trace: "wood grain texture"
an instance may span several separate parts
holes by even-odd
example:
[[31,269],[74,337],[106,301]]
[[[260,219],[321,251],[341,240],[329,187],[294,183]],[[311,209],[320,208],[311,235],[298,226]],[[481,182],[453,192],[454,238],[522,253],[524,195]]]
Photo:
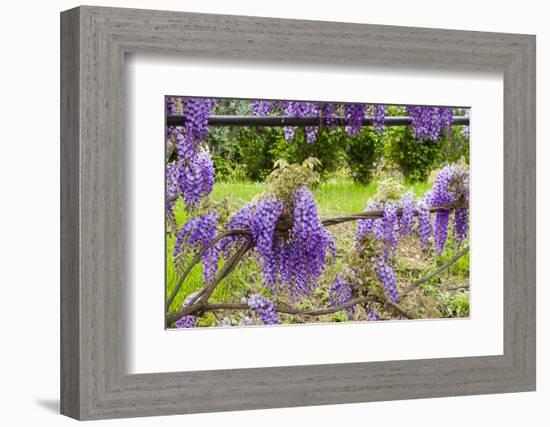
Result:
[[[95,419],[298,406],[535,390],[535,36],[323,22],[92,7],[85,6],[62,13],[62,138],[61,143],[62,183],[62,286],[62,368],[61,389],[62,413],[78,419]],[[225,60],[232,57],[244,60],[289,61],[304,67],[314,63],[330,66],[390,65],[400,67],[501,71],[504,76],[504,195],[504,355],[498,356],[264,368],[214,371],[127,375],[126,364],[125,296],[130,274],[125,251],[132,241],[124,221],[127,212],[128,142],[124,136],[125,108],[124,56],[129,53],[169,54]]]
[[62,166],[61,181],[61,233],[61,296],[60,300],[61,316],[61,371],[60,385],[61,389],[61,412],[73,417],[78,417],[80,413],[80,387],[79,376],[80,372],[79,341],[80,310],[79,267],[79,175],[79,99],[80,92],[78,75],[80,67],[79,58],[79,13],[77,9],[66,12],[61,22],[61,81],[62,99],[60,115],[61,119],[60,135],[61,139],[60,162]]

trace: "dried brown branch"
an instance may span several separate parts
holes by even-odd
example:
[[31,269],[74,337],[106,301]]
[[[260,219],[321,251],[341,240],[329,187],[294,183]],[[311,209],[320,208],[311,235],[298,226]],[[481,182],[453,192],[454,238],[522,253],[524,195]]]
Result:
[[230,273],[231,273],[238,263],[243,257],[253,246],[250,236],[245,243],[240,247],[224,265],[216,275],[211,283],[192,298],[186,306],[182,307],[176,312],[167,313],[166,318],[166,324],[167,326],[178,320],[185,315],[193,313],[199,310],[206,305],[208,300],[220,282]]
[[[367,211],[340,217],[329,218],[321,221],[324,226],[330,226],[346,222],[365,219],[370,218],[378,218],[384,216],[384,210],[371,210]],[[429,211],[433,213],[434,212],[459,208],[467,208],[469,205],[462,203],[454,203],[435,207],[429,208]],[[402,209],[400,208],[397,213],[398,215],[402,215]],[[418,215],[418,211],[415,211],[414,215]]]
[[[373,296],[358,298],[350,300],[345,303],[336,306],[325,308],[311,310],[305,309],[305,310],[292,307],[280,306],[275,306],[275,310],[279,313],[294,315],[301,315],[318,316],[335,313],[356,305],[374,301],[389,305],[402,315],[408,318],[415,318],[415,316],[408,312],[403,308],[397,304],[390,301],[385,298],[373,295]],[[239,310],[245,310],[250,309],[248,305],[243,303],[220,303],[218,304],[206,304],[199,310],[204,311]]]
[[205,246],[200,250],[186,267],[186,268],[180,277],[170,296],[167,301],[166,306],[167,311],[170,307],[177,294],[180,290],[186,278],[195,265],[197,265],[201,260],[206,251],[211,248],[221,240],[227,237],[235,235],[243,235],[250,234],[250,230],[238,229],[233,229],[222,232],[213,238],[209,245]]

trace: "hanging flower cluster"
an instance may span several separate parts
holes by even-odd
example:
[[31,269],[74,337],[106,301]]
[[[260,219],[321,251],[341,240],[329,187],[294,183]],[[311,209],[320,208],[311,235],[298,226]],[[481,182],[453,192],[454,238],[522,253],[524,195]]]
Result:
[[166,177],[167,185],[167,208],[171,211],[175,198],[181,194],[186,206],[190,209],[194,208],[211,193],[214,180],[214,166],[208,149],[204,144],[207,139],[209,130],[208,121],[212,108],[217,104],[218,100],[207,98],[183,98],[167,97],[166,104],[167,116],[178,114],[181,107],[181,113],[185,118],[184,126],[171,126],[167,128],[168,136],[176,146],[177,160],[167,165]]
[[394,302],[398,302],[398,296],[397,283],[394,272],[392,268],[388,263],[387,258],[383,257],[378,258],[373,258],[372,261],[375,266],[375,271],[385,292],[388,299]]
[[173,207],[180,190],[179,187],[179,165],[177,162],[167,163],[165,175],[166,187],[165,191],[166,195],[166,206],[167,210],[173,214]]
[[[469,176],[468,171],[457,164],[453,164],[444,167],[437,176],[435,183],[431,191],[425,195],[426,203],[431,207],[442,206],[457,203],[469,203]],[[443,252],[448,233],[448,225],[450,220],[451,212],[454,212],[454,232],[458,240],[462,241],[467,237],[468,223],[468,211],[465,207],[456,209],[447,209],[436,212],[434,220],[433,232],[435,253],[439,255]]]
[[430,241],[433,231],[432,219],[430,211],[426,202],[423,200],[418,203],[417,212],[418,210],[418,234],[421,248],[427,252],[430,247]]
[[367,313],[367,320],[370,321],[379,321],[380,319],[380,313],[378,308],[375,308],[371,306],[368,310]]
[[190,209],[194,208],[206,197],[211,193],[214,183],[214,165],[207,148],[201,148],[195,157],[189,161],[181,160],[167,164],[166,169],[166,208],[171,211],[178,195],[182,195],[185,204]]
[[251,107],[252,111],[255,116],[267,116],[271,111],[273,109],[274,103],[273,101],[261,100],[254,100],[252,101],[251,102]]
[[[227,230],[243,228],[250,228],[255,247],[260,259],[265,284],[275,292],[286,289],[293,300],[300,300],[308,296],[317,285],[319,279],[324,270],[328,254],[335,255],[334,241],[319,219],[316,204],[310,191],[305,187],[300,187],[293,194],[291,216],[292,226],[289,230],[278,232],[277,225],[288,212],[288,208],[272,197],[266,197],[259,202],[246,205],[233,216],[226,226]],[[242,241],[243,237],[232,236],[219,243],[223,255],[226,259]]]
[[284,280],[291,286],[291,295],[298,300],[310,295],[311,291],[316,287],[319,279],[325,268],[327,253],[335,255],[335,246],[332,237],[322,224],[319,218],[315,201],[310,191],[305,187],[300,187],[294,194],[294,222],[291,231],[291,237],[285,248],[286,269],[282,268]]
[[363,120],[365,117],[365,113],[367,109],[367,104],[344,104],[344,115],[347,124],[345,130],[348,135],[353,137],[358,135],[358,134],[361,129]]
[[202,142],[206,141],[209,129],[208,125],[208,121],[212,107],[215,103],[215,100],[208,98],[183,98],[182,104],[183,106],[183,115],[185,118],[185,122],[183,135],[183,139],[178,141],[178,153],[181,158],[192,159],[196,153],[199,146]]
[[387,111],[386,105],[373,105],[373,126],[376,132],[381,133],[385,132],[385,122]]
[[[347,302],[351,299],[352,294],[352,290],[347,280],[343,278],[342,273],[339,273],[334,283],[329,290],[329,296],[330,302],[329,306],[333,307],[341,305]],[[355,306],[351,306],[346,308],[347,316],[349,320],[353,315],[355,311]]]
[[[332,128],[338,124],[341,119],[342,114],[346,124],[345,131],[350,136],[357,136],[362,127],[362,123],[368,110],[372,112],[373,125],[376,132],[383,133],[385,129],[385,121],[388,108],[384,105],[351,104],[319,103],[295,101],[276,101],[254,100],[250,103],[253,115],[260,116],[266,116],[273,112],[287,116],[296,117],[323,117],[324,123],[327,127]],[[308,143],[313,143],[317,137],[318,131],[318,126],[305,126],[306,139]],[[297,127],[293,126],[284,126],[283,128],[285,139],[288,141],[294,139]]]
[[[307,117],[309,116],[318,117],[319,113],[319,104],[310,102],[288,101],[283,102],[284,115],[295,117]],[[315,141],[318,131],[318,127],[314,126],[306,126],[305,129],[307,142],[311,143]],[[283,129],[285,138],[288,142],[294,138],[297,128],[293,126],[286,126]]]
[[278,324],[279,322],[278,315],[274,305],[269,299],[259,294],[254,294],[247,299],[247,303],[250,308],[255,312],[262,322],[263,324],[267,325]]
[[435,141],[439,141],[443,130],[449,128],[452,123],[452,109],[444,107],[420,106],[406,106],[405,108],[411,119],[411,125],[415,139],[416,139],[420,142],[424,142],[428,140]]
[[[174,247],[173,256],[175,265],[178,270],[182,270],[191,256],[196,257],[202,249],[209,246],[216,233],[216,227],[218,220],[218,214],[213,210],[208,213],[189,219],[178,232]],[[215,245],[205,252],[202,257],[203,265],[203,280],[207,283],[211,282],[217,270],[219,255],[219,247]]]
[[399,232],[402,237],[406,237],[412,234],[414,225],[415,215],[415,204],[413,194],[412,192],[407,192],[403,197],[401,201],[401,206],[402,212],[398,219]]
[[331,128],[337,125],[337,121],[336,117],[338,116],[338,111],[340,107],[339,104],[327,103],[322,105],[320,108],[324,117],[324,121],[325,125]]
[[[174,323],[177,329],[185,328],[191,328],[195,327],[196,319],[197,318],[193,315],[184,315]],[[182,309],[183,308],[189,305],[192,300],[196,297],[197,293],[198,292],[193,292],[195,293],[190,294],[185,300],[182,305]]]
[[175,97],[171,96],[167,97],[166,98],[166,115],[169,116],[173,116],[178,114],[178,110],[177,101]]
[[179,161],[179,174],[178,178],[179,188],[185,203],[190,208],[194,208],[206,197],[212,192],[214,181],[214,165],[211,157],[207,149],[200,149],[197,155],[187,161]]
[[276,256],[275,233],[276,226],[283,209],[282,204],[274,199],[265,198],[259,202],[253,215],[250,222],[250,226],[258,253],[262,262],[264,278],[265,284],[271,287],[276,284],[278,268]]
[[[256,208],[256,203],[250,202],[239,209],[228,222],[226,226],[226,230],[244,230],[251,229],[251,220]],[[231,257],[235,250],[245,243],[247,236],[243,234],[235,234],[226,237],[219,242],[219,247],[224,259],[227,260]]]

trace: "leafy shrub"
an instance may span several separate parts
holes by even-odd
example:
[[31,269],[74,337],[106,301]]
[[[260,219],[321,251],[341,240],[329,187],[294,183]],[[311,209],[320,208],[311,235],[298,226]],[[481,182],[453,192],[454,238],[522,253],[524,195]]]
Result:
[[346,151],[348,167],[351,169],[353,179],[357,182],[367,184],[371,182],[374,176],[374,172],[379,164],[383,150],[382,137],[371,127],[363,127],[357,136],[352,138],[346,138]]
[[344,151],[346,135],[341,129],[333,130],[325,128],[320,128],[318,132],[316,140],[312,143],[308,143],[306,137],[304,128],[298,128],[294,138],[290,141],[286,141],[282,135],[281,129],[281,137],[271,149],[270,154],[277,159],[283,159],[290,163],[302,163],[309,158],[317,158],[320,162],[319,172],[324,179],[339,167],[345,165],[345,153]]
[[387,129],[383,136],[385,142],[384,149],[384,153],[387,160],[397,165],[407,181],[412,182],[425,181],[431,170],[439,166],[443,161],[444,157],[440,142],[427,141],[423,143],[419,143],[414,140],[413,133],[410,127],[396,127]]

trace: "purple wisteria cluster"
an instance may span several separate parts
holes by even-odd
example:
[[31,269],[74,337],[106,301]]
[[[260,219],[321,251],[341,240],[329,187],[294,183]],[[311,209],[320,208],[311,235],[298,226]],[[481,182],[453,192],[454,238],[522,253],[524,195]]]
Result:
[[[398,204],[389,202],[383,205],[383,216],[380,218],[369,218],[359,221],[356,237],[356,244],[360,250],[363,239],[368,238],[370,234],[385,244],[383,253],[371,259],[375,267],[375,271],[388,298],[393,301],[397,301],[397,285],[394,273],[392,268],[389,264],[391,256],[395,255],[395,251],[397,247],[399,235],[406,236],[410,234],[413,226],[410,221],[411,216],[414,220],[414,204],[411,208],[411,202],[412,196],[407,193]],[[405,220],[397,214],[400,209],[405,213]],[[372,210],[374,205],[370,204],[366,210]]]
[[424,199],[418,203],[417,209],[418,213],[418,233],[420,245],[424,251],[428,251],[430,247],[430,241],[433,231],[433,227],[431,214],[428,205]]
[[[380,218],[369,218],[363,219],[358,222],[358,227],[356,235],[356,245],[360,250],[362,240],[370,234],[373,233],[376,238],[383,242],[385,247],[384,258],[386,258],[391,254],[393,254],[397,246],[399,233],[402,235],[407,235],[410,224],[406,221],[398,221],[398,211],[404,207],[408,209],[407,205],[409,202],[409,195],[406,195],[401,202],[397,203],[388,202],[383,204],[377,203],[378,204],[369,203],[366,210],[367,211],[378,209],[383,209],[383,216]],[[414,217],[414,210],[412,214]]]
[[385,132],[385,121],[387,113],[387,109],[385,105],[381,105],[377,104],[372,106],[373,112],[373,126],[376,132],[381,133]]
[[[352,295],[352,290],[347,280],[343,277],[342,273],[339,273],[335,281],[329,290],[329,297],[330,303],[328,304],[332,307],[338,306],[344,304],[350,300]],[[346,308],[347,316],[349,320],[353,315],[355,311],[355,306],[351,306]]]
[[175,326],[179,329],[184,328],[193,328],[195,325],[196,317],[192,315],[185,315],[179,319],[175,322]]
[[[240,208],[231,218],[226,225],[226,230],[244,230],[251,229],[251,221],[257,205],[253,201]],[[220,241],[218,245],[224,259],[228,260],[237,248],[244,244],[248,236],[244,234],[237,233],[226,237]]]
[[217,101],[210,98],[183,98],[182,104],[183,106],[183,115],[185,119],[183,138],[178,146],[178,152],[180,157],[188,159],[192,158],[196,153],[200,144],[206,140],[209,131],[208,122],[211,110]]
[[420,142],[424,142],[428,140],[435,141],[440,141],[443,129],[449,129],[452,123],[453,112],[451,108],[443,107],[421,106],[406,106],[405,108],[411,119],[411,125],[415,139],[416,139]]
[[398,219],[399,230],[400,236],[406,237],[412,234],[414,226],[415,214],[416,209],[415,204],[414,197],[412,192],[407,192],[403,197],[401,201],[401,206],[402,212]]
[[[385,122],[387,111],[386,105],[348,104],[321,103],[294,101],[277,101],[253,100],[251,103],[251,108],[254,115],[259,116],[266,116],[274,112],[280,114],[293,117],[323,117],[325,126],[332,128],[338,124],[342,114],[346,124],[346,133],[350,136],[357,136],[362,127],[362,123],[368,111],[372,111],[372,117],[374,129],[379,133],[383,133],[385,129]],[[308,143],[313,143],[317,137],[318,131],[318,126],[305,126],[306,139]],[[293,126],[284,126],[283,128],[285,139],[288,141],[294,139],[297,127]]]
[[[185,315],[179,319],[175,322],[175,326],[179,329],[184,328],[192,328],[195,326],[196,318],[194,315]],[[197,294],[197,292],[193,292],[195,293],[190,294],[185,300],[182,305],[182,309],[183,308],[187,306],[193,301]]]
[[220,101],[209,98],[183,98],[167,97],[166,104],[167,116],[178,114],[178,106],[181,105],[181,112],[185,119],[184,126],[172,126],[167,128],[167,136],[176,144],[177,160],[167,165],[166,175],[167,187],[167,207],[170,211],[175,199],[181,194],[185,204],[189,209],[193,209],[205,198],[211,193],[214,180],[214,166],[209,152],[205,144],[209,133],[208,121],[212,108]]
[[[174,263],[177,270],[182,270],[191,256],[195,257],[205,248],[209,246],[216,233],[216,227],[218,220],[218,214],[213,210],[208,213],[195,217],[189,219],[178,232],[173,252]],[[207,283],[211,282],[217,270],[219,257],[219,249],[218,245],[214,245],[206,250],[202,256],[203,266],[203,280]]]
[[310,295],[317,285],[319,279],[324,270],[328,253],[335,257],[335,245],[331,235],[322,224],[318,215],[317,206],[311,192],[305,187],[301,187],[295,191],[293,199],[294,206],[293,225],[290,233],[291,237],[283,251],[286,261],[282,266],[282,275],[286,283],[290,284],[291,296],[298,300]]
[[376,220],[374,224],[374,234],[385,244],[384,259],[386,259],[390,254],[394,255],[398,242],[398,213],[399,205],[396,203],[387,202],[384,206],[382,218]]
[[214,165],[207,148],[201,148],[197,154],[193,159],[187,161],[183,160],[177,160],[166,165],[166,205],[167,209],[172,210],[175,201],[179,195],[181,195],[187,207],[191,209],[195,207],[206,197],[211,193],[214,183]]
[[176,98],[172,96],[168,96],[170,97],[166,97],[166,115],[169,116],[174,116],[178,114],[178,107]]
[[[319,104],[309,102],[285,101],[283,103],[285,115],[295,117],[319,117]],[[315,140],[318,132],[318,127],[314,126],[306,126],[305,129],[307,142],[312,144]],[[294,138],[296,131],[296,127],[290,126],[285,126],[283,129],[286,141],[290,141]]]
[[[460,203],[467,204],[469,201],[469,175],[468,171],[456,164],[446,166],[439,172],[432,190],[425,195],[426,202],[430,207],[449,205]],[[460,241],[464,240],[467,236],[468,230],[468,221],[469,217],[467,208],[459,208],[455,209],[447,209],[436,212],[434,220],[433,231],[434,249],[436,254],[441,254],[444,249],[448,233],[448,226],[452,211],[454,214],[454,231],[456,238]]]
[[385,292],[388,299],[394,302],[398,302],[398,294],[397,283],[394,272],[392,268],[388,263],[388,259],[385,257],[381,257],[377,258],[373,258],[372,261],[375,267],[375,271]]
[[[448,236],[449,222],[452,214],[454,219],[453,232],[458,241],[466,240],[468,233],[469,209],[461,206],[469,203],[469,175],[467,170],[458,164],[452,164],[444,167],[438,174],[432,189],[425,194],[424,198],[416,203],[411,192],[405,193],[399,201],[377,202],[370,202],[365,211],[383,209],[383,216],[379,218],[367,218],[359,221],[356,236],[356,247],[360,250],[365,239],[372,238],[383,243],[384,249],[382,253],[375,254],[371,259],[378,277],[389,299],[397,301],[397,286],[393,269],[391,264],[398,242],[398,238],[411,236],[416,230],[421,248],[425,251],[429,251],[433,239],[435,255],[442,255]],[[432,215],[430,208],[441,208],[449,205],[449,209],[439,209]]]
[[278,266],[276,254],[277,250],[275,243],[276,238],[275,233],[276,226],[283,209],[283,205],[276,199],[265,198],[259,202],[250,221],[250,226],[257,251],[262,262],[264,278],[265,284],[271,287],[275,286],[277,279]]
[[274,101],[262,100],[252,100],[251,103],[251,108],[254,115],[259,116],[267,116],[272,110],[274,105]]
[[345,128],[346,133],[350,136],[357,136],[361,129],[363,120],[367,109],[367,105],[363,104],[344,104],[344,115],[347,124]]
[[379,321],[380,319],[380,313],[378,308],[376,307],[372,307],[372,306],[368,308],[367,315],[367,320],[370,321]]
[[[254,115],[259,116],[266,116],[275,111],[277,113],[292,117],[319,117],[321,105],[318,103],[295,101],[279,101],[251,100],[251,108]],[[318,130],[318,126],[305,126],[306,139],[308,143],[313,143],[317,136]],[[284,126],[283,128],[284,136],[287,141],[294,139],[297,127],[293,126]]]
[[254,294],[247,298],[247,306],[255,312],[262,322],[262,323],[266,325],[279,324],[278,314],[272,301],[265,297],[259,294]]
[[208,196],[212,191],[214,183],[214,165],[211,157],[207,149],[201,149],[197,155],[192,159],[186,162],[180,162],[180,170],[178,178],[180,192],[186,205],[191,208],[195,207],[199,204],[201,200]]
[[165,179],[166,183],[166,209],[173,213],[173,207],[180,190],[179,185],[179,178],[180,170],[178,162],[173,162],[166,165]]
[[335,117],[338,117],[338,112],[340,108],[340,104],[331,103],[322,104],[320,108],[322,112],[324,119],[324,124],[329,127],[332,128],[337,125],[338,121]]
[[[226,227],[227,230],[250,228],[255,247],[258,253],[263,272],[264,283],[275,293],[285,289],[294,300],[301,300],[310,294],[316,287],[325,267],[328,255],[334,256],[335,252],[334,242],[330,234],[322,224],[319,218],[316,204],[310,191],[305,187],[301,187],[293,193],[291,211],[280,202],[271,197],[266,197],[258,202],[245,205],[231,218]],[[231,236],[220,242],[219,248],[226,259],[243,241],[243,236]],[[277,230],[277,224],[290,214],[292,226],[289,230]]]

